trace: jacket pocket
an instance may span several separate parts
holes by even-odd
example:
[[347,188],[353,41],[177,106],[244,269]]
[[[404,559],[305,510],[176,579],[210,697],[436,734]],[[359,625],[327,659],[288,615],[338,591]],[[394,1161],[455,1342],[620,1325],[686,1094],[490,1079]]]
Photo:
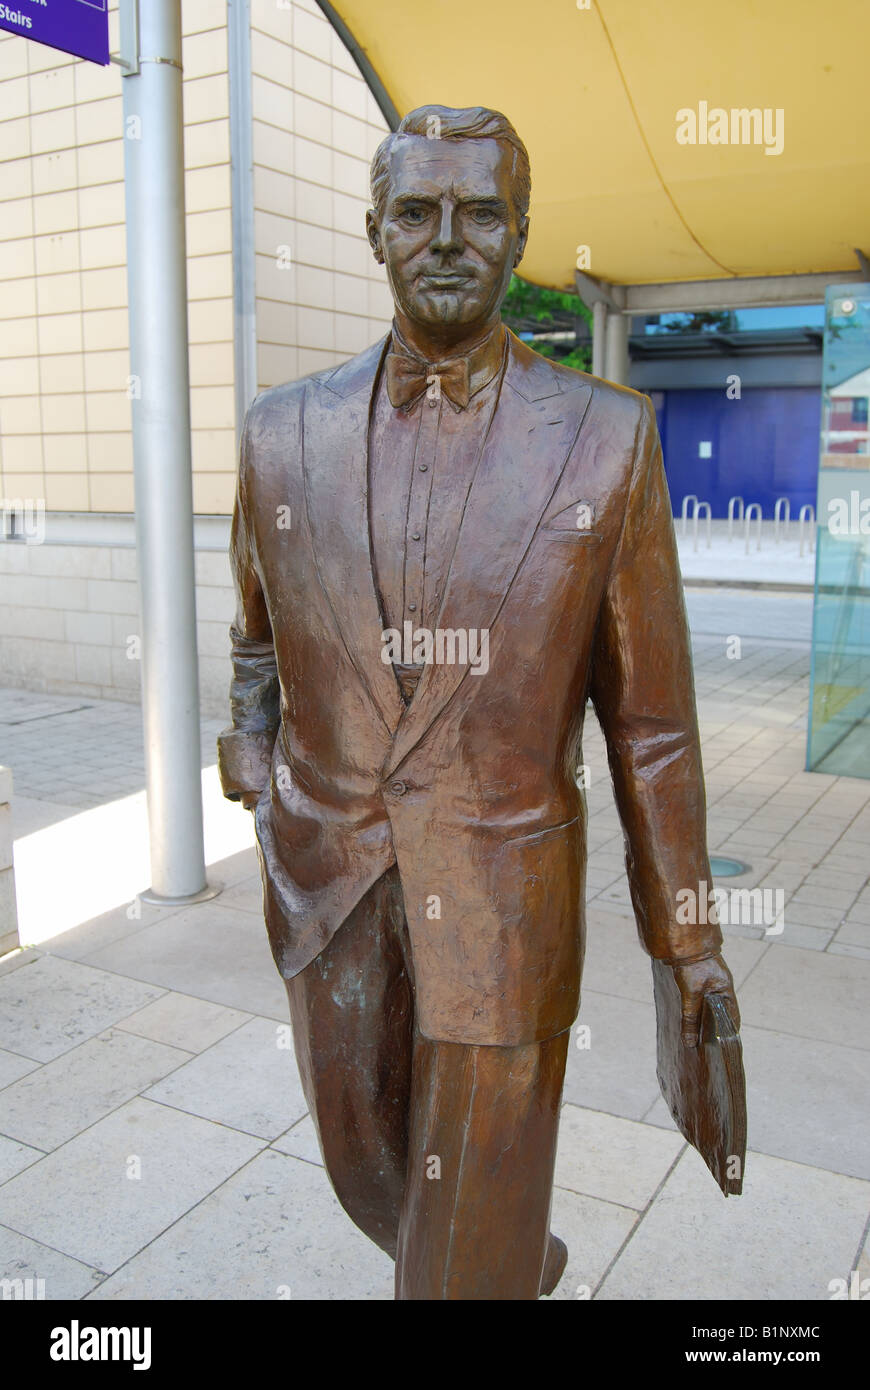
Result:
[[546,840],[568,829],[579,822],[579,816],[575,816],[569,820],[522,835],[508,838],[503,841],[503,847],[528,844],[533,845]]
[[546,526],[541,528],[540,534],[549,539],[564,541],[577,545],[595,546],[601,543],[603,539],[602,535],[599,533],[553,526]]

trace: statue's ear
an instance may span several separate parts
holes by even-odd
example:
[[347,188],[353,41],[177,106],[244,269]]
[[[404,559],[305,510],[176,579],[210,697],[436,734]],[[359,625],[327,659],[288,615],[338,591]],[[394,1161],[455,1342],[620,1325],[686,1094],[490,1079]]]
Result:
[[514,268],[518,265],[524,256],[529,232],[529,219],[526,215],[522,220],[520,224],[516,253],[514,261]]
[[366,216],[366,232],[374,258],[378,264],[384,264],[384,256],[377,215],[373,209],[368,209]]

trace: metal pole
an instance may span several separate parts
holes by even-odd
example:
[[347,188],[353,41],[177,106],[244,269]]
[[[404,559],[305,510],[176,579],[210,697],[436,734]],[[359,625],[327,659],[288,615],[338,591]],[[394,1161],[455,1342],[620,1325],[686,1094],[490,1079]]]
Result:
[[593,307],[592,371],[592,375],[599,377],[604,377],[605,371],[605,347],[607,307],[603,300],[596,300]]
[[627,316],[617,311],[608,311],[606,321],[605,364],[604,375],[607,380],[620,384],[628,384],[628,337],[629,321]]
[[[141,897],[148,902],[189,901],[212,895],[206,886],[201,795],[199,697],[196,632],[187,319],[180,0],[147,0],[139,9],[139,60],[123,74],[128,285],[137,552],[140,596],[143,711],[152,885]],[[128,28],[137,0],[121,0]]]
[[230,118],[234,312],[234,347],[236,430],[237,449],[240,439],[245,415],[258,390],[257,352],[252,121],[252,77],[250,0],[227,0],[227,38]]

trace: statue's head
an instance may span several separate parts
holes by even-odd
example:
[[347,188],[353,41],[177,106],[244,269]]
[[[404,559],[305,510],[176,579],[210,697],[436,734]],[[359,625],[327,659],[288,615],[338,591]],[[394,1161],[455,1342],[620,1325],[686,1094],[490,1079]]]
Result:
[[483,108],[456,109],[428,105],[411,112],[380,145],[371,164],[372,208],[367,215],[367,231],[375,259],[385,265],[396,308],[421,331],[471,333],[496,319],[514,267],[521,261],[527,239],[530,174],[527,150],[511,123],[501,113]]

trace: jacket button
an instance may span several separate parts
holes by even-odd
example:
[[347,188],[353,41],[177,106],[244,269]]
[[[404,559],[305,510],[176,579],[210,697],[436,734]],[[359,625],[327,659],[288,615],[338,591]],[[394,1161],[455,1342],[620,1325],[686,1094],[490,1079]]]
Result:
[[406,783],[399,780],[391,783],[389,789],[395,796],[401,796],[405,794],[408,789]]

